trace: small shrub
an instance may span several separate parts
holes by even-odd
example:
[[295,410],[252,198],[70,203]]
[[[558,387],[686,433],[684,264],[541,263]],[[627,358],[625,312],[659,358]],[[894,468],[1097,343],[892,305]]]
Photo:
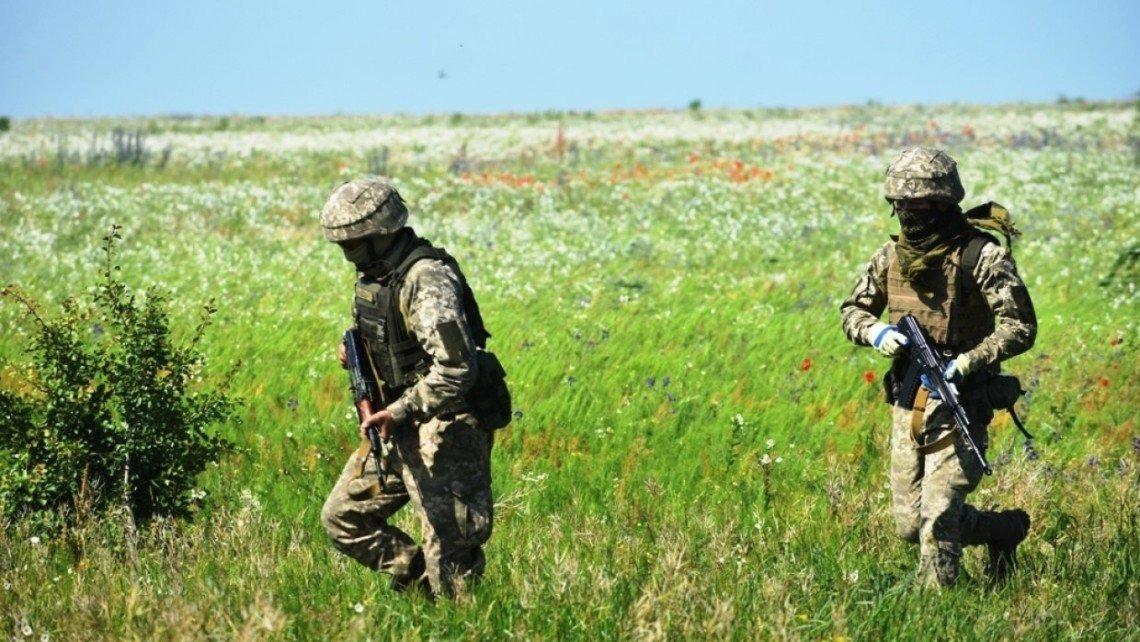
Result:
[[10,117],[6,116],[0,116],[0,133],[8,132],[11,127],[11,122]]
[[688,107],[689,111],[694,112],[699,112],[702,108],[702,103],[700,99],[694,99],[689,102]]
[[0,514],[6,518],[72,516],[124,504],[135,518],[187,514],[194,503],[195,478],[209,462],[217,460],[232,444],[205,431],[232,416],[236,403],[227,396],[225,384],[215,389],[201,382],[205,358],[197,348],[215,310],[207,303],[190,340],[178,344],[171,333],[168,297],[153,287],[140,299],[118,276],[119,267],[114,264],[114,246],[121,239],[117,225],[104,239],[105,266],[102,279],[88,302],[68,298],[57,315],[47,317],[25,292],[14,286],[5,287],[2,295],[23,305],[34,327],[28,351],[32,363],[0,379]]

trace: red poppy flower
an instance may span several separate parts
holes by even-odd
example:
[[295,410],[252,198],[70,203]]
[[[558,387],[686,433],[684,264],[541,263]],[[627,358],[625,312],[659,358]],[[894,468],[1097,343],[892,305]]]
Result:
[[873,371],[868,370],[864,372],[863,376],[863,380],[868,384],[873,383],[876,377]]
[[800,368],[802,371],[806,371],[810,370],[813,361],[809,358],[805,358],[801,363]]
[[1098,382],[1099,386],[1103,388],[1107,388],[1109,385],[1109,380],[1106,378],[1102,377]]

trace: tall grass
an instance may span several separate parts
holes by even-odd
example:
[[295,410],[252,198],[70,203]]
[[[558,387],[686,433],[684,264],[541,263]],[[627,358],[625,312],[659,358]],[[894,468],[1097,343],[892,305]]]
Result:
[[[1016,577],[1001,588],[984,584],[980,549],[967,551],[962,585],[936,594],[913,585],[916,551],[893,536],[886,482],[888,414],[874,381],[885,361],[844,341],[837,309],[864,263],[893,228],[878,190],[891,150],[872,151],[848,131],[800,144],[730,141],[693,145],[659,131],[612,148],[588,146],[567,126],[565,155],[534,148],[483,162],[475,173],[452,174],[447,155],[429,159],[393,145],[390,163],[419,230],[450,249],[464,264],[508,371],[521,416],[495,439],[496,518],[485,582],[453,604],[394,595],[385,581],[334,552],[319,527],[319,507],[355,441],[344,378],[332,351],[348,317],[351,273],[337,251],[320,240],[314,214],[339,176],[366,172],[368,156],[286,151],[211,166],[173,161],[165,168],[67,167],[65,175],[13,161],[0,165],[0,266],[5,278],[51,299],[97,279],[95,240],[110,221],[124,224],[123,273],[143,275],[193,302],[213,295],[219,303],[217,324],[203,345],[211,363],[245,362],[232,387],[246,402],[242,424],[224,428],[240,451],[203,475],[206,505],[191,523],[157,522],[131,539],[115,514],[55,535],[7,523],[0,538],[0,617],[12,636],[60,639],[408,639],[560,638],[573,639],[1125,639],[1137,636],[1140,574],[1137,305],[1134,275],[1098,285],[1140,232],[1140,179],[1124,131],[1111,124],[1086,131],[1086,148],[1060,143],[1009,148],[965,141],[950,152],[958,158],[971,202],[993,197],[1011,208],[1026,236],[1015,250],[1042,322],[1036,350],[1008,364],[1032,389],[1021,410],[1039,440],[1033,457],[1004,415],[994,423],[991,457],[997,471],[971,498],[979,505],[1023,506],[1035,519]],[[18,361],[25,336],[14,310],[1,309],[0,357]],[[896,136],[911,115],[903,110],[862,108],[871,126]],[[815,127],[835,115],[810,111],[781,116]],[[1029,108],[1008,117],[1010,130],[1034,131]],[[726,124],[757,118],[750,112],[701,113]],[[946,118],[994,118],[985,108],[965,107]],[[488,123],[414,126],[458,128],[475,139]],[[497,129],[530,126],[522,116],[494,121]],[[641,114],[606,116],[636,131]],[[4,382],[21,376],[10,364],[0,369]],[[399,523],[415,532],[411,514]]]

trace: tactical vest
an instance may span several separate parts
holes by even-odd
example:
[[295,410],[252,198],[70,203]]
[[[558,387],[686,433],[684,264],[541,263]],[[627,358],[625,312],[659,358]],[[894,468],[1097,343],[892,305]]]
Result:
[[364,274],[357,280],[354,307],[354,316],[388,403],[428,372],[432,359],[409,329],[399,305],[399,292],[410,269],[420,260],[433,259],[441,261],[454,270],[462,285],[464,313],[477,348],[484,349],[489,336],[471,290],[455,259],[444,250],[433,246],[425,239],[417,238],[410,250],[396,267],[380,279]]
[[920,293],[902,276],[893,245],[887,275],[887,293],[889,321],[895,325],[905,314],[912,314],[934,342],[941,348],[957,354],[974,348],[994,331],[994,316],[973,276],[973,268],[977,265],[981,250],[988,242],[997,242],[993,237],[983,233],[977,233],[965,237],[944,259],[940,273],[929,276],[929,292]]

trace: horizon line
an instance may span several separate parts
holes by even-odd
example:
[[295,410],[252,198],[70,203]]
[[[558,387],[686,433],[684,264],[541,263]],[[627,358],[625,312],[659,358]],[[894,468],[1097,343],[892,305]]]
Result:
[[402,111],[266,112],[226,111],[183,112],[179,111],[81,115],[66,115],[44,114],[25,116],[8,115],[0,111],[0,117],[8,117],[12,123],[19,121],[82,121],[147,119],[244,118],[302,119],[359,117],[364,118],[392,118],[467,117],[484,118],[534,116],[603,116],[658,113],[775,111],[807,111],[840,109],[857,107],[898,108],[929,108],[959,106],[994,107],[1087,105],[1102,106],[1119,106],[1131,103],[1140,104],[1140,90],[1128,97],[1108,98],[1089,98],[1060,94],[1052,100],[943,101],[927,102],[895,102],[867,99],[861,102],[828,103],[793,105],[709,106],[701,104],[694,109],[691,103],[701,101],[695,97],[688,106],[667,106],[586,108],[541,108],[526,110],[416,111]]

